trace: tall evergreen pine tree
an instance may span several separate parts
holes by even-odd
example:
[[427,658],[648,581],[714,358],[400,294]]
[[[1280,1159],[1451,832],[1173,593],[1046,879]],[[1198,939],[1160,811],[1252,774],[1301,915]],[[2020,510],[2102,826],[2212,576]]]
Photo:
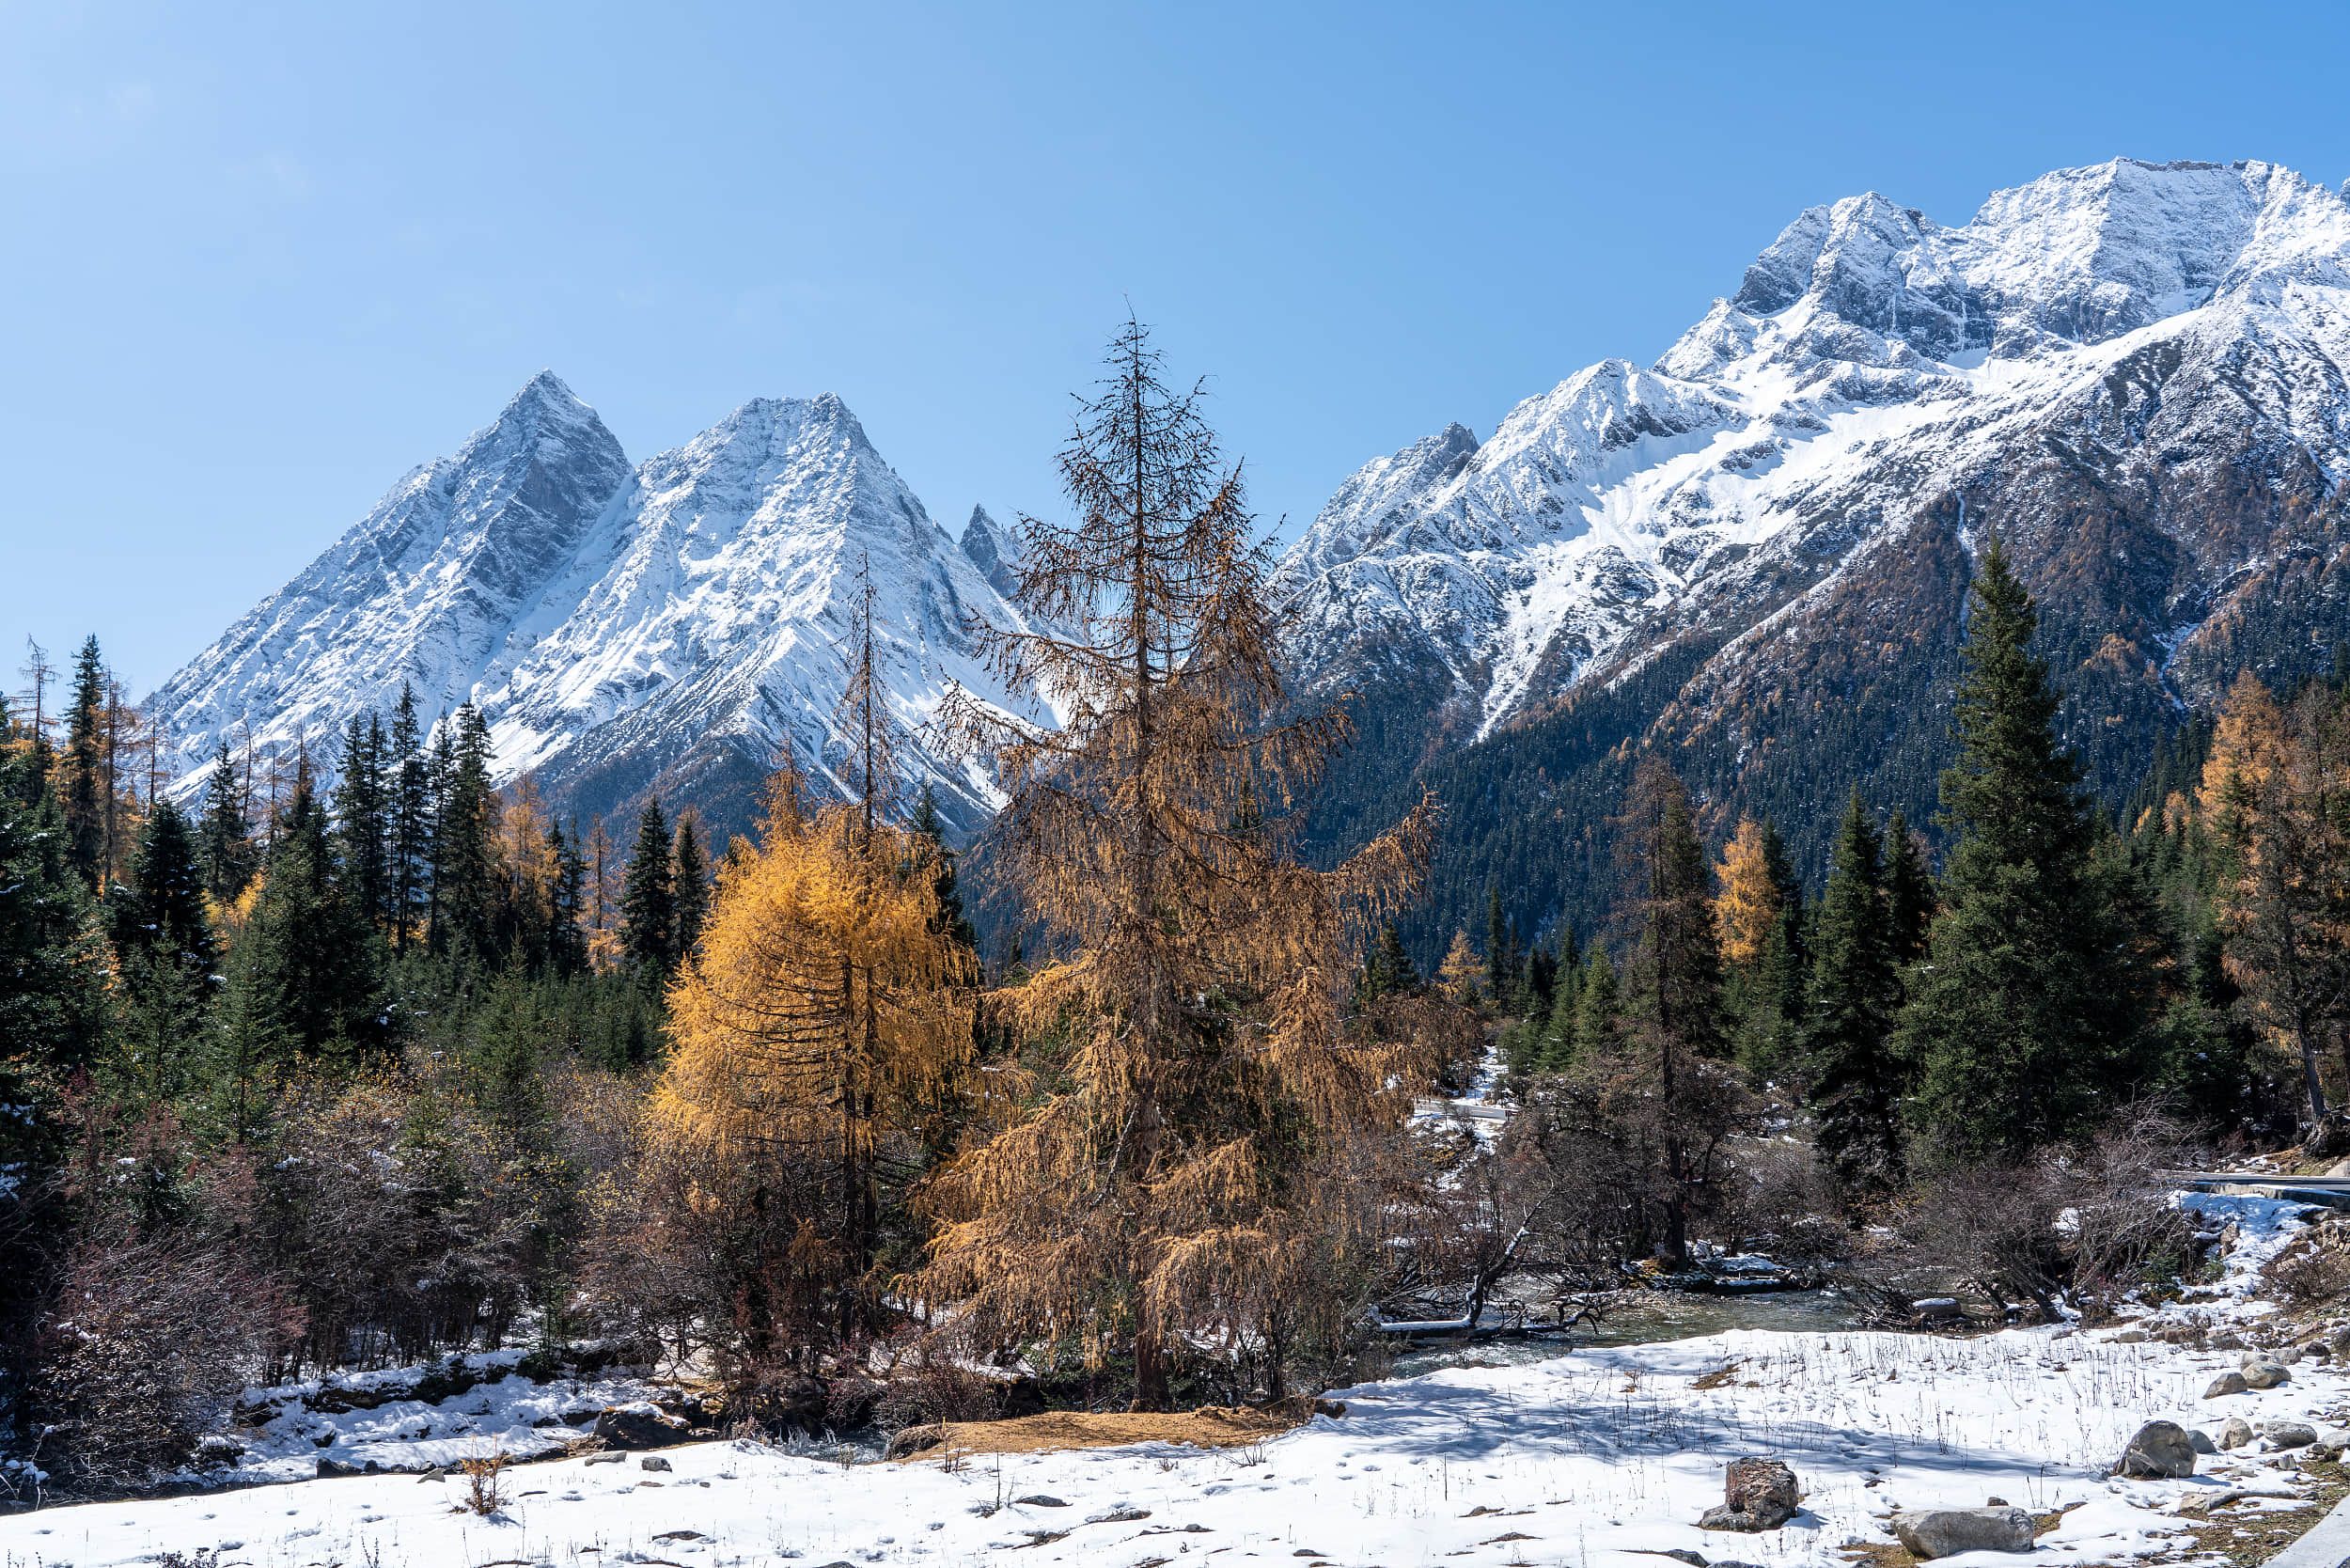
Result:
[[1903,1077],[1891,1049],[1891,1035],[1901,996],[1892,950],[1879,841],[1856,791],[1849,804],[1836,844],[1830,875],[1818,910],[1803,1041],[1810,1079],[1809,1103],[1816,1122],[1816,1146],[1840,1185],[1852,1194],[1882,1194],[1899,1185],[1904,1171],[1900,1121]]
[[393,950],[404,953],[413,935],[424,929],[431,912],[429,898],[432,863],[432,800],[431,766],[426,756],[413,690],[405,682],[388,733],[384,788],[387,840],[385,876]]
[[1948,1153],[1961,1157],[2013,1156],[2079,1129],[2113,1096],[2131,1092],[2128,1059],[2144,1020],[2143,982],[2114,961],[2122,949],[2090,867],[2093,825],[2076,763],[2056,736],[2059,699],[2044,662],[2029,651],[2037,614],[1995,537],[1982,552],[1955,704],[1958,756],[1941,780],[1945,820],[1957,837],[1940,889],[1942,906],[1928,934],[1928,956],[1898,1027],[1902,1052],[1921,1065],[1921,1087],[1913,1105],[1919,1126]]
[[105,834],[103,745],[107,681],[98,640],[93,635],[85,641],[76,659],[65,751],[62,759],[64,811],[71,863],[88,886],[98,888],[104,870]]
[[253,839],[244,785],[225,740],[217,745],[213,766],[207,778],[205,806],[198,828],[199,858],[207,892],[222,904],[232,903],[244,892],[258,868],[258,853]]
[[650,799],[640,815],[638,834],[624,876],[620,901],[622,962],[648,989],[658,992],[666,982],[676,964],[676,908],[671,839],[666,820],[658,799]]
[[711,889],[708,860],[690,811],[680,815],[675,831],[672,858],[674,917],[673,960],[677,964],[686,962],[700,940],[710,908]]

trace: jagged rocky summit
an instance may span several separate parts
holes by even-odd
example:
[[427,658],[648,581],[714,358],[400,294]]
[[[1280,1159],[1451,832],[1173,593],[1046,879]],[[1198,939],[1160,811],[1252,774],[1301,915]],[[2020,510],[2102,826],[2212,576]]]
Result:
[[1957,228],[1873,193],[1805,211],[1751,263],[1739,284],[1650,367],[1606,360],[1519,404],[1483,442],[1457,424],[1367,465],[1342,485],[1279,566],[1297,669],[1324,690],[1353,690],[1367,740],[1326,792],[1317,831],[1332,844],[1356,839],[1431,786],[1454,805],[1422,946],[1480,914],[1488,877],[1529,928],[1606,904],[1605,821],[1639,745],[1666,746],[1721,827],[1744,810],[1777,815],[1817,876],[1845,789],[1930,821],[1971,558],[1996,528],[2044,604],[2043,643],[2070,696],[2065,721],[2099,791],[2116,801],[2136,782],[2163,730],[2248,666],[2284,682],[2326,666],[2346,635],[2341,483],[2350,460],[2350,207],[2342,195],[2274,165],[2112,161],[1998,193]]
[[488,718],[501,780],[532,776],[556,811],[581,815],[630,808],[649,792],[698,805],[714,825],[743,825],[763,778],[787,747],[815,781],[837,781],[847,744],[832,730],[863,573],[873,583],[879,668],[907,743],[900,759],[907,791],[932,783],[952,825],[970,831],[993,805],[985,777],[965,759],[943,754],[921,729],[951,682],[1027,716],[1046,717],[1026,694],[1006,691],[975,655],[973,619],[1018,623],[1003,595],[1013,542],[979,510],[957,541],[933,522],[838,397],[754,400],[683,446],[632,466],[599,417],[553,374],[541,373],[453,455],[414,471],[321,557],[174,676],[151,698],[184,789],[193,790],[218,742],[290,754],[303,745],[330,772],[338,732],[353,714],[388,713],[407,682],[428,722],[470,698]]

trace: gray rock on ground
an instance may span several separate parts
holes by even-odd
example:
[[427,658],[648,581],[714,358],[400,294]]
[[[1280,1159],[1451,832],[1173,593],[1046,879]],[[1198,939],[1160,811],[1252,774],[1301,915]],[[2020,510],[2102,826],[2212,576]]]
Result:
[[2219,1451],[2216,1440],[2209,1433],[2201,1428],[2188,1430],[2189,1443],[2196,1454],[2202,1455],[2216,1454]]
[[2248,1354],[2243,1357],[2240,1376],[2248,1388],[2263,1390],[2277,1388],[2291,1379],[2290,1370],[2280,1361],[2270,1356]]
[[2249,1386],[2243,1372],[2232,1371],[2220,1374],[2208,1386],[2202,1396],[2206,1400],[2248,1392]]
[[896,1461],[938,1447],[946,1440],[942,1425],[932,1423],[909,1426],[901,1429],[891,1437],[886,1447],[885,1458]]
[[2030,1514],[2020,1507],[1919,1511],[1896,1513],[1890,1523],[1898,1539],[1917,1559],[1929,1560],[1977,1550],[2025,1552],[2032,1548],[2034,1527]]
[[2217,1441],[2220,1450],[2231,1451],[2248,1446],[2255,1436],[2249,1422],[2239,1417],[2230,1417],[2221,1426],[2217,1435]]
[[2263,1424],[2260,1434],[2272,1450],[2281,1450],[2308,1448],[2318,1441],[2318,1433],[2311,1423],[2295,1420],[2273,1420]]
[[2145,1423],[2129,1441],[2115,1467],[2115,1474],[2144,1479],[2177,1479],[2193,1475],[2196,1466],[2196,1452],[2187,1431],[2173,1421],[2158,1419]]
[[1725,1503],[1708,1510],[1699,1522],[1701,1529],[1752,1532],[1779,1529],[1796,1513],[1800,1505],[1800,1484],[1794,1471],[1780,1461],[1748,1457],[1731,1462],[1725,1473]]
[[639,1459],[638,1464],[640,1470],[650,1472],[670,1472],[673,1468],[671,1462],[665,1457],[657,1455],[648,1455]]
[[688,1429],[685,1423],[647,1402],[609,1407],[598,1415],[593,1435],[613,1448],[628,1450],[652,1448],[684,1441]]

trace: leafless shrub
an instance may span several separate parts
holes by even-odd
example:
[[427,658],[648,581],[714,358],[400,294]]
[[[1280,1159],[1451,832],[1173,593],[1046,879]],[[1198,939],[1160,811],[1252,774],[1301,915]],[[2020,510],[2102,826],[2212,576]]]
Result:
[[1732,1069],[1710,1060],[1684,1061],[1669,1098],[1657,1090],[1652,1075],[1630,1059],[1612,1059],[1539,1082],[1510,1137],[1527,1140],[1543,1198],[1534,1206],[1528,1253],[1561,1289],[1586,1288],[1618,1278],[1622,1263],[1668,1248],[1676,1236],[1700,1228],[1718,1231],[1734,1215],[1740,1192],[1740,1162],[1760,1106]]
[[1840,1259],[1851,1249],[1852,1231],[1838,1217],[1844,1199],[1807,1144],[1776,1139],[1741,1140],[1731,1151],[1732,1170],[1719,1222],[1727,1234],[1785,1263],[1818,1264]]
[[893,1432],[911,1426],[986,1419],[1000,1414],[1001,1382],[965,1368],[926,1359],[901,1363],[883,1388],[872,1411],[872,1420],[884,1430]]
[[2350,1220],[2330,1215],[2282,1249],[2263,1271],[2264,1282],[2273,1294],[2289,1305],[2298,1307],[2335,1306],[2350,1294]]
[[1872,1264],[1881,1281],[1925,1276],[1972,1288],[2001,1308],[2029,1303],[2047,1322],[2062,1317],[2065,1307],[2095,1313],[2134,1287],[2178,1277],[2194,1261],[2193,1224],[2174,1206],[2158,1172],[2192,1161],[2174,1126],[2151,1111],[2127,1114],[2078,1151],[2043,1151],[2022,1160],[1943,1167],[1921,1181],[1895,1218],[1900,1245],[1884,1250]]
[[223,1424],[238,1393],[259,1373],[273,1345],[300,1324],[281,1290],[230,1242],[190,1229],[160,1228],[149,1233],[113,1231],[87,1234],[70,1258],[41,1329],[40,1364],[30,1396],[57,1473],[71,1491],[93,1492],[149,1485],[187,1459],[199,1437]]

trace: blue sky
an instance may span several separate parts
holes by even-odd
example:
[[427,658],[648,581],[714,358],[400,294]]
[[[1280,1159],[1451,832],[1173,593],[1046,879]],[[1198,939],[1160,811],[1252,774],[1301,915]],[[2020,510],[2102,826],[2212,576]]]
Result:
[[134,690],[148,689],[337,535],[410,466],[450,449],[542,365],[565,376],[639,459],[689,437],[749,397],[838,391],[939,520],[1054,507],[1050,461],[1074,388],[1130,299],[1182,372],[1212,374],[1215,416],[1267,519],[1298,527],[1354,466],[1457,418],[1486,434],[1509,406],[1600,356],[1658,353],[1802,206],[1872,188],[1956,224],[1992,189],[2110,156],[2275,159],[2333,184],[2350,175],[2340,63],[2350,56],[2350,8],[2332,5],[1921,7],[1076,4],[153,6],[0,2],[0,686],[30,634],[62,655],[95,630]]

